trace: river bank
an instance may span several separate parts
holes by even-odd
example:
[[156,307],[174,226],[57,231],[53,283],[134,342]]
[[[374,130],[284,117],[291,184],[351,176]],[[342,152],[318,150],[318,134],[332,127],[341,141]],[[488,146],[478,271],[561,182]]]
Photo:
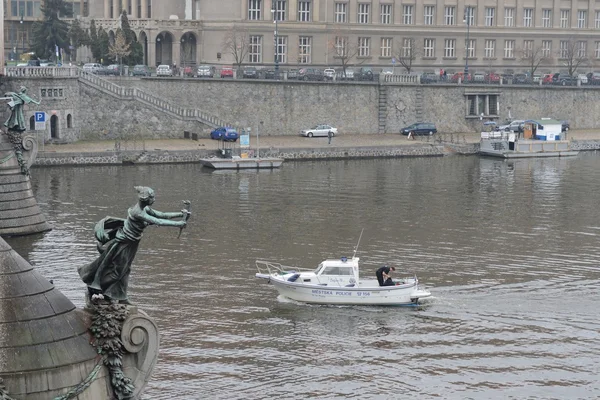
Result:
[[[249,149],[240,148],[239,142],[224,144],[218,141],[204,138],[198,139],[128,140],[84,141],[66,144],[41,144],[34,166],[71,165],[143,164],[199,162],[200,159],[215,156],[218,149],[224,145],[232,150],[234,155],[247,151],[250,156],[279,157],[289,160],[311,160],[334,159],[442,156],[451,154],[474,155],[479,152],[479,133],[465,133],[463,134],[445,134],[417,137],[414,141],[400,134],[340,135],[333,138],[330,145],[327,138],[307,138],[299,136],[269,136],[251,137]],[[593,150],[600,148],[600,131],[582,131],[569,131],[568,138],[580,143],[579,148]]]

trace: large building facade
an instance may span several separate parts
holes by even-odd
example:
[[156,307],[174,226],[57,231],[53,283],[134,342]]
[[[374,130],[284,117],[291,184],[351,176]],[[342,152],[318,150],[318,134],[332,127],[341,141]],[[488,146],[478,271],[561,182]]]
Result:
[[[546,70],[564,69],[567,65],[576,64],[581,72],[593,70],[600,61],[600,0],[271,0],[71,0],[73,7],[85,22],[94,19],[97,25],[114,32],[120,11],[126,9],[130,17],[130,22],[145,50],[145,62],[152,66],[163,63],[183,65],[210,64],[230,64],[235,62],[235,53],[242,53],[245,64],[274,65],[276,56],[280,66],[314,65],[323,67],[345,64],[400,68],[401,61],[410,61],[416,71],[439,69],[462,71],[467,65],[470,71],[486,71],[527,70],[533,63]],[[20,19],[20,13],[13,11],[15,4],[20,11],[23,2],[27,21],[30,2],[34,17],[36,0],[5,0],[8,5],[5,28],[5,44],[13,38],[6,27]]]

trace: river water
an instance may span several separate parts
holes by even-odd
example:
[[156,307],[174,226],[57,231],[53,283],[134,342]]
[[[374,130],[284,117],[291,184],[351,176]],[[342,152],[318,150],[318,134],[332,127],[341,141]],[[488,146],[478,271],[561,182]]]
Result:
[[[179,165],[34,169],[32,179],[37,200],[54,230],[45,234],[8,241],[77,305],[82,307],[85,288],[76,272],[77,266],[96,258],[93,225],[106,215],[122,217],[137,198],[133,185],[149,185],[157,190],[156,210],[180,210],[182,199],[192,200],[193,217],[179,240],[176,228],[150,227],[145,232],[130,280],[130,299],[155,319],[161,331],[160,358],[143,399],[401,399],[591,399],[600,397],[600,323],[598,319],[600,265],[600,198],[600,155],[591,153],[568,159],[532,159],[509,161],[463,157],[287,163],[278,171],[210,172],[195,164]],[[314,267],[324,258],[350,256],[363,228],[364,233],[358,249],[362,275],[372,275],[381,264],[395,265],[401,277],[416,274],[435,296],[426,305],[416,308],[330,307],[298,304],[278,297],[274,287],[254,278],[256,258],[301,267]]]

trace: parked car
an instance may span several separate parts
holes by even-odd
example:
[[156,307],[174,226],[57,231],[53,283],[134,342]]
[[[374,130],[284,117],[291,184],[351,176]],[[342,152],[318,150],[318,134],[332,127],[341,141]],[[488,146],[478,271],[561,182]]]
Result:
[[457,83],[460,78],[461,83],[462,82],[470,82],[472,79],[471,74],[467,74],[465,79],[465,75],[464,72],[457,72],[451,76],[450,81],[453,83]]
[[[34,60],[29,60],[26,65],[27,66],[41,66],[40,60],[36,60],[38,59]],[[19,66],[18,64],[17,66]]]
[[368,67],[363,67],[356,71],[354,78],[355,80],[364,81],[372,81],[374,78],[374,76],[372,68]]
[[317,81],[322,81],[325,79],[322,70],[314,68],[301,68],[300,70],[299,68],[297,79],[306,81],[310,80]]
[[148,66],[144,65],[135,65],[132,71],[132,76],[151,76],[151,72]]
[[578,78],[581,84],[588,84],[588,79],[586,74],[578,74]]
[[104,74],[107,75],[117,76],[121,75],[121,73],[122,69],[120,65],[116,64],[110,64],[112,65],[108,65],[104,70]]
[[513,80],[512,83],[515,84],[525,84],[530,83],[526,74],[522,73],[518,73],[513,76]]
[[336,73],[335,69],[331,68],[326,68],[323,72],[325,79],[330,80],[334,80]]
[[268,69],[264,71],[264,79],[275,79],[275,70],[273,69]]
[[538,74],[534,74],[533,77],[533,83],[540,85],[539,84],[542,78],[542,75]]
[[296,69],[289,69],[287,72],[287,79],[297,79],[298,75],[298,70]]
[[234,76],[234,71],[232,66],[224,66],[221,68],[220,77],[223,78],[233,78]]
[[600,85],[600,72],[591,72],[587,74],[588,82],[589,84],[594,85]]
[[340,80],[354,80],[354,70],[351,68],[347,68],[345,69],[346,70],[342,69],[337,73],[337,79]]
[[381,73],[383,75],[390,75],[394,74],[394,68],[392,67],[383,67]]
[[566,86],[576,86],[577,84],[577,77],[572,76],[568,74],[559,73],[555,73],[553,77],[553,84],[557,85]]
[[173,76],[173,72],[172,68],[168,65],[159,65],[156,70],[156,76],[159,77],[169,77]]
[[204,65],[199,65],[196,70],[196,77],[201,78],[213,78],[216,73],[216,69],[214,66]]
[[521,127],[523,126],[525,121],[523,120],[514,120],[507,124],[501,125],[498,128],[499,130],[504,131],[519,132]]
[[477,83],[481,83],[485,82],[485,74],[483,73],[474,73],[472,77],[472,82]]
[[195,72],[193,67],[191,66],[184,66],[182,72],[183,70],[183,76],[188,77],[194,77],[194,72]]
[[239,134],[235,129],[228,127],[220,127],[210,132],[210,138],[216,140],[230,141],[235,142],[239,138]]
[[98,63],[86,63],[85,65],[84,63],[83,70],[86,72],[97,74],[100,69],[102,69],[102,65]]
[[499,74],[492,72],[486,74],[484,79],[485,83],[494,84],[499,84],[502,78]]
[[420,82],[423,84],[435,83],[438,82],[438,74],[432,72],[429,72],[421,74],[420,78]]
[[438,132],[435,124],[431,123],[415,123],[400,130],[400,134],[407,135],[410,133],[413,135],[432,135]]
[[542,78],[542,84],[552,84],[553,82],[553,74],[544,74]]
[[257,68],[252,66],[247,66],[243,68],[243,75],[242,73],[243,78],[250,79],[255,79],[259,78],[259,74]]
[[301,131],[301,136],[309,137],[313,137],[322,136],[328,137],[330,131],[334,137],[338,132],[337,128],[330,126],[332,125],[321,124],[323,125],[318,125],[312,128]]

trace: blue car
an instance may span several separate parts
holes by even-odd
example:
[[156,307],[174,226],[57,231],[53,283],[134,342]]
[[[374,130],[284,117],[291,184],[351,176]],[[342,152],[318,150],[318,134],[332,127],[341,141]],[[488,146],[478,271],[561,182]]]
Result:
[[226,127],[221,127],[212,131],[210,134],[211,139],[236,142],[239,136],[239,135],[237,131],[235,129]]

